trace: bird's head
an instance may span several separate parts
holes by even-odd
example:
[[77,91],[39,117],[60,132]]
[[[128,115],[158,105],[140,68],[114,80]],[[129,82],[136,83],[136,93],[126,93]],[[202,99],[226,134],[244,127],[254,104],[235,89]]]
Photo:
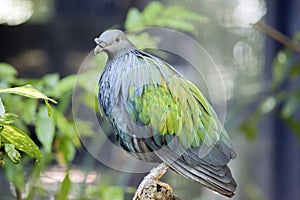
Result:
[[129,50],[134,47],[132,43],[127,39],[124,33],[120,30],[108,30],[104,32],[99,36],[100,37],[94,39],[94,40],[97,45],[94,50],[94,54],[96,55],[98,53],[102,51],[106,52],[109,56],[114,56],[121,52],[123,52],[127,50]]

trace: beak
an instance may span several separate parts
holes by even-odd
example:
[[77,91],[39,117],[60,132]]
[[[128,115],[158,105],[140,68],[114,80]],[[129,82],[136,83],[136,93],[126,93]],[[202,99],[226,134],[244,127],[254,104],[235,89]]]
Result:
[[100,41],[99,38],[95,38],[94,40],[97,45],[94,49],[94,55],[95,55],[101,52],[102,50],[103,52],[103,50],[107,45],[108,44],[103,41]]
[[94,55],[98,54],[99,53],[104,49],[102,48],[98,45],[94,48]]

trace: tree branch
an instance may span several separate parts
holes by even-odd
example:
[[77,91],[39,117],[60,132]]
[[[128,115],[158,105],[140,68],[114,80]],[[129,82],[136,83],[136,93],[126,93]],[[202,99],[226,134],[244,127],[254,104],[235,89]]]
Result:
[[144,185],[141,195],[140,193],[136,199],[133,200],[180,200],[182,199],[178,197],[173,194],[171,190],[158,184],[156,183],[158,182],[151,180],[153,181],[146,182],[148,183]]
[[254,27],[258,29],[262,32],[264,33],[271,38],[287,47],[300,54],[300,45],[293,41],[285,35],[284,34],[280,32],[268,25],[261,21],[258,21],[255,25],[254,23]]
[[164,163],[163,163],[158,166],[152,169],[150,172],[143,180],[140,184],[133,199],[134,200],[181,200],[181,198],[175,196],[172,192],[172,188],[167,184],[160,181],[159,180],[165,173],[168,168],[168,166]]

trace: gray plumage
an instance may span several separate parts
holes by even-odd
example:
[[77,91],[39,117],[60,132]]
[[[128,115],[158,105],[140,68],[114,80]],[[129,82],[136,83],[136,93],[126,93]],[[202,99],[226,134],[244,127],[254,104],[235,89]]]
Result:
[[229,137],[219,121],[213,109],[197,88],[167,63],[145,52],[139,50],[128,40],[123,32],[119,30],[108,30],[95,39],[96,44],[95,54],[103,51],[107,53],[108,57],[107,63],[99,81],[99,107],[103,109],[104,114],[112,125],[115,134],[121,146],[132,155],[140,159],[151,162],[164,162],[178,173],[228,197],[232,197],[236,188],[236,184],[227,165],[228,162],[236,156]]

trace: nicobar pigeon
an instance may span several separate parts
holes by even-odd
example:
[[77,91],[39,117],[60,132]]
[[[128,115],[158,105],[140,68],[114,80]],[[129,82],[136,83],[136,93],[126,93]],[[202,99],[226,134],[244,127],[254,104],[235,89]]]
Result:
[[196,86],[179,73],[168,63],[150,54],[138,49],[128,40],[123,32],[119,30],[107,30],[94,40],[97,45],[94,50],[95,55],[103,50],[108,56],[107,63],[99,81],[99,88],[98,99],[100,109],[112,126],[115,135],[120,145],[133,156],[149,162],[165,163],[170,168],[185,177],[193,180],[227,197],[232,197],[237,185],[227,164],[232,159],[237,157],[231,141],[212,107]]

